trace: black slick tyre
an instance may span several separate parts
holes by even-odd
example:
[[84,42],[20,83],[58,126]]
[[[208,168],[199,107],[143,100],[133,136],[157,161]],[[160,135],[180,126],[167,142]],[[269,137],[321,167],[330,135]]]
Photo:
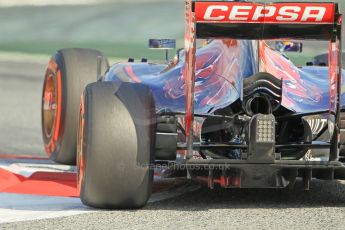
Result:
[[83,204],[93,207],[111,209],[133,209],[142,207],[146,204],[151,194],[153,179],[153,168],[149,166],[153,164],[156,122],[154,101],[150,89],[144,85],[132,83],[123,83],[119,86],[111,82],[99,82],[88,85],[84,92],[80,109],[78,144],[78,187]]
[[49,63],[45,74],[42,98],[41,116],[42,126],[42,133],[45,150],[52,160],[64,164],[75,165],[76,161],[76,156],[77,136],[79,108],[81,95],[87,84],[97,81],[97,58],[102,56],[102,73],[105,73],[109,66],[107,59],[103,56],[101,52],[95,50],[71,48],[59,50],[51,59]]

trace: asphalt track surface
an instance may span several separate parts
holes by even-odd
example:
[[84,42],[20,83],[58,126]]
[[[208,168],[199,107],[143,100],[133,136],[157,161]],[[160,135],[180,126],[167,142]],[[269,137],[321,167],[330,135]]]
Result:
[[[302,191],[302,183],[298,181],[295,189],[291,191],[279,190],[256,189],[252,190],[210,190],[203,188],[169,199],[149,204],[141,210],[96,211],[89,213],[57,218],[9,223],[0,225],[0,229],[137,229],[141,228],[148,229],[196,229],[200,228],[221,229],[345,229],[345,181],[337,181],[331,182],[315,180],[311,182],[311,191]],[[30,154],[44,156],[40,133],[40,101],[42,81],[45,65],[41,63],[0,60],[0,154],[12,154],[17,155]],[[43,211],[38,206],[31,211]]]

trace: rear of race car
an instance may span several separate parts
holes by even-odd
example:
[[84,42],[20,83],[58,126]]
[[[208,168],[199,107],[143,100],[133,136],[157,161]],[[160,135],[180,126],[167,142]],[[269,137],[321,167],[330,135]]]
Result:
[[[340,135],[340,127],[341,63],[341,29],[342,17],[339,13],[337,3],[313,3],[309,2],[301,3],[274,3],[266,4],[246,2],[232,2],[190,1],[186,0],[186,26],[185,33],[186,67],[184,74],[186,81],[186,96],[185,133],[186,141],[177,145],[178,150],[185,151],[187,156],[180,166],[186,166],[189,177],[205,181],[212,189],[216,183],[226,188],[234,187],[249,188],[282,188],[294,185],[296,178],[302,177],[307,190],[312,178],[326,179],[331,180],[339,178],[345,178],[345,169],[343,163],[339,161]],[[249,99],[249,107],[245,108],[248,103],[244,86],[241,94],[240,105],[246,113],[241,115],[235,114],[222,115],[218,116],[213,114],[204,115],[194,114],[195,53],[197,39],[221,39],[254,40],[258,41],[258,46],[264,41],[281,39],[318,40],[329,41],[329,80],[330,84],[329,97],[329,110],[310,113],[290,113],[282,115],[278,113],[272,113],[271,106],[266,93],[259,93]],[[234,138],[213,138],[209,136],[199,142],[195,142],[194,128],[197,117],[203,117],[216,122],[212,124],[222,124],[222,127],[237,127],[242,131]],[[320,141],[313,136],[313,128],[307,120],[314,116],[323,116],[327,121],[323,129],[327,131],[330,138],[326,141]],[[264,72],[265,68],[260,60],[260,47],[258,47],[258,67],[256,80],[250,83],[249,86],[265,79],[266,83],[273,83],[266,79],[274,78],[271,73]],[[313,150],[320,150],[328,152],[328,159],[315,159],[311,161],[306,156]],[[301,127],[303,139],[294,139],[287,129],[292,125]],[[212,132],[219,137],[224,135],[220,132]],[[194,156],[196,151],[201,153],[198,158]],[[276,85],[270,84],[279,89],[279,80]],[[289,123],[289,120],[298,121]],[[209,129],[216,128],[211,125]]]
[[[335,3],[273,3],[267,4],[232,1],[197,1],[185,0],[185,48],[175,65],[163,65],[152,69],[153,64],[140,63],[147,73],[172,73],[170,81],[182,83],[174,86],[185,95],[174,98],[167,103],[162,74],[154,75],[159,81],[158,86],[149,74],[144,78],[133,71],[136,64],[131,61],[110,67],[106,58],[99,51],[84,49],[64,49],[57,52],[51,60],[51,68],[46,73],[46,80],[42,98],[42,119],[43,133],[47,151],[52,159],[62,164],[77,164],[77,186],[83,204],[99,208],[140,208],[146,204],[151,194],[154,170],[163,165],[162,176],[170,177],[187,175],[188,179],[203,181],[211,188],[217,185],[226,188],[283,188],[294,185],[296,178],[302,177],[307,190],[312,178],[331,180],[345,178],[345,167],[339,158],[341,145],[345,144],[340,141],[342,115],[340,103],[341,87],[341,28],[342,18]],[[266,40],[308,39],[329,41],[329,82],[317,88],[322,95],[329,94],[324,101],[328,105],[319,110],[305,111],[298,97],[314,97],[306,89],[306,81],[297,74],[298,69],[280,53],[272,50],[267,46]],[[218,49],[215,53],[197,59],[197,39],[206,39],[208,44],[204,50]],[[221,108],[212,98],[224,98],[233,93],[235,102],[227,100]],[[201,112],[200,96],[204,92],[209,103]],[[228,56],[233,52],[238,56],[248,55],[242,62]],[[219,56],[217,52],[225,54],[220,65],[213,65]],[[203,84],[195,79],[201,76],[204,80],[212,75],[212,79]],[[200,66],[212,66],[200,74]],[[162,42],[155,47],[164,48],[166,43]],[[252,71],[238,71],[249,66]],[[168,103],[179,109],[175,110],[169,109]],[[316,158],[315,152],[321,152],[322,157]],[[230,81],[225,74],[233,74]],[[112,72],[117,69],[121,70],[117,75]],[[194,88],[201,85],[197,94]],[[245,76],[244,72],[251,72],[250,76]]]

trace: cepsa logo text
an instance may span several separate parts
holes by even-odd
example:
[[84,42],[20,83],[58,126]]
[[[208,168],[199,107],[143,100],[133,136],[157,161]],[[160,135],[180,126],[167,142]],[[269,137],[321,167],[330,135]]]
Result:
[[196,22],[212,22],[235,23],[314,23],[334,23],[335,4],[331,3],[279,3],[262,5],[264,4],[246,3],[224,2],[195,2],[195,6]]

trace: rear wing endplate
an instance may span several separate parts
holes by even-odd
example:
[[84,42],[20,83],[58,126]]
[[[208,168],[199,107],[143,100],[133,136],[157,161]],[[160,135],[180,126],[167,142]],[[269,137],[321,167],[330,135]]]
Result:
[[199,1],[185,0],[185,35],[186,67],[183,74],[186,82],[186,114],[185,121],[186,141],[188,148],[188,152],[187,156],[191,158],[193,151],[193,140],[194,100],[195,64],[196,39],[235,39],[258,40],[286,39],[307,40],[320,40],[329,41],[329,57],[330,97],[330,114],[335,117],[335,121],[334,133],[331,146],[331,155],[330,160],[336,160],[338,157],[338,151],[340,119],[341,73],[341,32],[342,16],[339,12],[338,3],[290,2],[269,3],[269,4],[246,2],[206,1]]

